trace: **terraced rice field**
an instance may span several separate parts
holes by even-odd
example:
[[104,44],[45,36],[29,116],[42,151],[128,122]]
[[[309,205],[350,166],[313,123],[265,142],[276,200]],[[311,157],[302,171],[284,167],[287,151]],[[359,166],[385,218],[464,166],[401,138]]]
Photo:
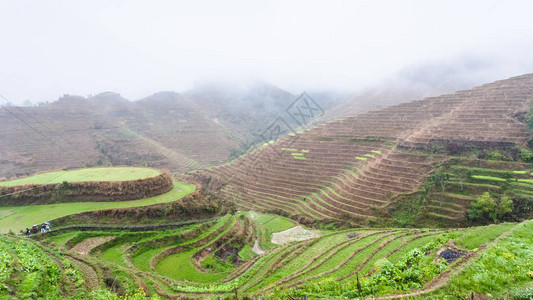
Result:
[[[228,204],[231,214],[189,223],[167,224],[160,231],[138,227],[101,227],[97,230],[76,231],[68,228],[26,238],[0,234],[0,299],[20,294],[22,298],[105,298],[94,296],[103,287],[126,296],[141,289],[147,295],[159,295],[164,299],[267,296],[271,300],[303,297],[337,299],[371,298],[387,295],[397,297],[469,297],[464,292],[498,292],[497,297],[509,298],[508,289],[531,285],[532,230],[533,221],[466,228],[435,229],[421,228],[378,228],[379,221],[393,215],[395,206],[422,195],[419,207],[421,218],[444,221],[448,227],[462,226],[471,201],[488,190],[495,197],[511,196],[516,202],[533,198],[533,169],[529,163],[481,160],[473,156],[491,158],[486,152],[476,154],[477,150],[509,149],[522,152],[531,135],[522,119],[533,94],[533,75],[526,75],[439,97],[434,97],[343,118],[286,135],[228,163],[206,170],[187,174],[212,186],[215,199],[208,208],[210,213],[218,211],[218,197],[238,205],[236,210]],[[18,231],[35,223],[41,223],[75,213],[105,208],[134,207],[174,201],[194,191],[194,186],[175,182],[172,191],[156,197],[132,201],[68,203],[0,208],[0,230]],[[109,168],[54,172],[3,182],[0,186],[87,181],[129,180],[156,176],[159,171],[143,168],[123,168],[110,175]],[[140,134],[131,125],[121,129],[121,136],[149,145],[159,156],[151,156],[153,160],[167,159],[181,171],[204,167],[211,147],[202,147],[206,153],[183,153],[172,150],[173,143],[165,144]],[[160,205],[152,212],[155,217],[173,214],[174,207]],[[366,222],[375,227],[339,229]],[[176,136],[185,137],[191,125],[187,125]],[[323,230],[306,228],[301,224],[311,224]],[[466,150],[457,155],[451,153],[464,146]],[[190,142],[199,145],[205,141],[198,139]]]
[[[451,158],[443,155],[430,155],[436,148],[455,143],[479,148],[495,146],[520,147],[527,143],[529,134],[525,124],[513,117],[514,112],[526,110],[533,94],[533,77],[526,75],[484,85],[467,91],[406,103],[332,121],[267,143],[260,148],[227,164],[209,170],[206,176],[214,177],[226,184],[220,192],[221,196],[236,202],[242,210],[270,211],[278,210],[312,219],[360,219],[371,220],[376,214],[376,209],[386,209],[398,195],[413,193],[420,189],[436,166]],[[438,210],[434,204],[430,209],[434,216],[446,218],[458,214],[464,219],[464,209],[454,206]],[[473,180],[485,180],[484,185],[499,179],[477,176]],[[532,184],[531,178],[517,180],[515,185]]]
[[[92,246],[86,259],[96,269],[106,265],[111,265],[143,283],[148,292],[168,297],[185,296],[195,298],[204,298],[219,295],[233,295],[236,289],[239,295],[276,295],[281,298],[284,294],[320,296],[334,296],[336,290],[328,290],[327,286],[332,282],[352,286],[356,276],[360,278],[364,288],[374,280],[383,267],[401,265],[407,259],[414,259],[409,265],[424,274],[408,287],[395,292],[405,292],[422,287],[459,263],[446,261],[438,255],[446,248],[469,256],[514,228],[517,224],[506,224],[475,228],[446,230],[412,229],[355,229],[330,231],[317,238],[273,247],[263,255],[253,255],[245,259],[237,258],[238,253],[251,246],[257,237],[253,228],[271,217],[267,215],[256,216],[255,220],[248,217],[250,213],[239,213],[235,215],[228,215],[218,220],[161,231],[138,232],[104,231],[82,232],[64,232],[45,237],[43,241],[65,251],[90,239],[103,236],[102,243]],[[270,232],[280,229],[291,222],[283,219],[269,228]],[[322,294],[316,291],[318,287],[324,288]],[[380,294],[394,291],[385,289]],[[346,293],[345,289],[336,291]],[[118,280],[127,280],[118,276]]]
[[8,207],[0,207],[0,233],[6,233],[11,230],[17,232],[33,225],[56,219],[65,216],[78,213],[103,209],[134,207],[146,206],[161,203],[166,203],[175,201],[193,192],[196,187],[192,184],[187,184],[175,181],[173,189],[167,193],[149,198],[129,201],[107,202],[91,202],[69,203],[63,203],[44,205],[39,205]]
[[[235,200],[242,208],[256,211],[278,209],[307,216],[314,219],[337,218],[344,215],[372,217],[372,207],[382,207],[388,204],[389,198],[396,194],[414,191],[419,185],[418,180],[425,178],[431,169],[432,162],[427,156],[421,155],[403,154],[393,150],[388,146],[372,143],[367,146],[339,141],[326,144],[301,139],[295,142],[311,149],[306,155],[306,161],[294,162],[292,155],[283,150],[280,156],[260,165],[254,166],[250,170],[246,170],[248,164],[263,159],[259,154],[252,153],[250,157],[237,161],[230,165],[211,170],[224,180],[228,180],[232,183],[222,190],[222,195]],[[378,169],[389,169],[378,177],[375,173]],[[325,149],[338,148],[334,153]],[[357,156],[365,159],[358,161]],[[376,151],[382,154],[378,154],[370,151]],[[360,156],[353,155],[358,152]],[[276,152],[272,149],[267,151]]]

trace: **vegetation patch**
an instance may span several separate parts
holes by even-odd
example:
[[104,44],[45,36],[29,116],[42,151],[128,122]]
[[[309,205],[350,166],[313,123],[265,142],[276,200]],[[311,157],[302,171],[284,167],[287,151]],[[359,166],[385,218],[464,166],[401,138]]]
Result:
[[526,174],[529,172],[526,170],[516,170],[511,172],[514,174],[519,174],[524,175],[522,174]]

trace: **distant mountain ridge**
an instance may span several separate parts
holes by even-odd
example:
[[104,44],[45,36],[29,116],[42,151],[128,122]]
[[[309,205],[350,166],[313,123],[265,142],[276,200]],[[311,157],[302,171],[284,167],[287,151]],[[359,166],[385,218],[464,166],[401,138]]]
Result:
[[10,111],[0,110],[0,178],[26,175],[35,172],[64,168],[103,165],[144,165],[182,172],[219,164],[229,160],[231,151],[244,151],[255,139],[254,134],[265,128],[293,101],[295,96],[272,85],[258,84],[250,87],[239,89],[202,86],[182,94],[174,92],[160,92],[136,101],[130,101],[115,93],[105,92],[87,98],[73,95],[65,95],[52,103],[33,107],[5,107]]

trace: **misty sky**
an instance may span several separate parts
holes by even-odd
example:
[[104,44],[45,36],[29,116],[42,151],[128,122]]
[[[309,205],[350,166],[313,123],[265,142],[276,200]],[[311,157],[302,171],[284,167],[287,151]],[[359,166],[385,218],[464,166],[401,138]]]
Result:
[[256,81],[266,81],[294,93],[304,90],[329,89],[355,91],[410,66],[437,62],[452,63],[467,57],[486,61],[487,79],[500,79],[533,71],[533,1],[527,1],[236,1],[94,1],[45,1],[0,0],[0,93],[17,104],[27,99],[33,102],[55,100],[64,93],[86,95],[106,91],[118,92],[128,99],[135,100],[162,90],[184,91],[205,80],[219,80],[244,83]]

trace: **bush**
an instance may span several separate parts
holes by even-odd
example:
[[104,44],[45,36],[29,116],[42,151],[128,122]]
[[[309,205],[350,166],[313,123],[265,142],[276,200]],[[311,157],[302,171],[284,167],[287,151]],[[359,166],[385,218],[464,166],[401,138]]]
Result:
[[491,160],[503,160],[505,159],[504,155],[502,155],[499,151],[495,150],[487,154],[486,155],[486,159]]

